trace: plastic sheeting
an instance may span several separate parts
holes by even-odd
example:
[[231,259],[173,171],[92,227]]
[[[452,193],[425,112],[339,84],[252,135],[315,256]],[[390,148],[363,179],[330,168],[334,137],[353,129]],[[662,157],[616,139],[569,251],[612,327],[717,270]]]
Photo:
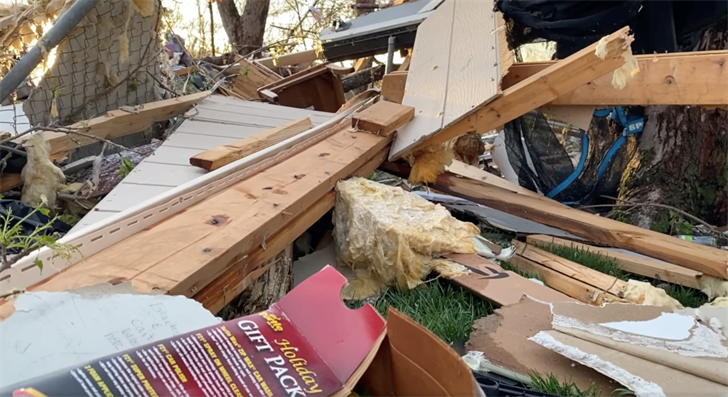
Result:
[[480,232],[477,226],[455,219],[443,206],[431,203],[419,196],[397,187],[392,187],[361,178],[354,178],[337,183],[337,198],[334,213],[336,252],[341,262],[355,269],[356,277],[342,292],[345,299],[361,299],[380,291],[385,285],[395,285],[404,289],[414,288],[434,269],[447,278],[465,274],[466,270],[462,265],[435,257],[452,253],[475,253],[476,249],[473,240]]

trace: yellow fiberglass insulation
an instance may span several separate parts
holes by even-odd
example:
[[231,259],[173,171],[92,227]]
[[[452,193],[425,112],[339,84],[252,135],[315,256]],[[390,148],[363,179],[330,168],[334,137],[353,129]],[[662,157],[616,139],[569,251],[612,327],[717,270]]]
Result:
[[457,220],[442,206],[433,204],[421,197],[397,187],[392,187],[362,178],[357,177],[338,182],[336,187],[337,195],[334,217],[334,236],[337,255],[341,262],[353,268],[357,277],[344,289],[342,296],[347,299],[362,299],[378,292],[387,285],[395,285],[404,289],[410,289],[420,284],[425,276],[433,269],[446,277],[454,277],[468,273],[463,266],[448,260],[435,258],[450,253],[476,253],[473,238],[479,235],[479,229],[475,225]]

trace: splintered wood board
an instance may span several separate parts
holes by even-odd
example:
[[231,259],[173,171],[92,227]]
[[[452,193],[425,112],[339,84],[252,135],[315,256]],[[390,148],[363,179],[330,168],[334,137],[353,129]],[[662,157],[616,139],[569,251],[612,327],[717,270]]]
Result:
[[497,25],[492,0],[447,0],[419,26],[402,103],[416,108],[414,120],[399,131],[393,143],[389,159],[394,159],[410,148],[461,119],[476,108],[494,98],[499,92],[500,76]]
[[379,135],[387,136],[391,134],[396,130],[411,121],[414,116],[414,108],[386,101],[380,101],[352,117],[352,125],[355,129],[370,132]]
[[265,67],[254,62],[243,59],[237,61],[240,65],[240,71],[232,88],[233,92],[248,100],[260,99],[257,90],[261,87],[274,82],[281,80],[282,77]]
[[353,131],[340,124],[333,135],[292,157],[268,168],[189,208],[104,250],[81,261],[30,290],[61,291],[113,280],[129,280],[138,291],[147,293],[155,291],[192,296],[210,282],[223,269],[241,260],[253,249],[260,246],[332,189],[338,180],[351,174],[379,155],[384,159],[384,154],[391,139]]

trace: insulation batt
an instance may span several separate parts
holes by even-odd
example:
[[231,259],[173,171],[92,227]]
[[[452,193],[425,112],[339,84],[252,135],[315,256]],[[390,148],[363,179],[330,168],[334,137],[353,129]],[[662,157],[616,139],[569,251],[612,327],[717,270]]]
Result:
[[56,201],[57,191],[63,182],[65,182],[65,176],[62,170],[52,163],[50,159],[50,145],[44,138],[42,133],[38,133],[33,135],[23,143],[27,153],[27,162],[21,171],[21,175],[24,185],[22,191],[21,201],[25,204],[34,207],[40,206],[43,202],[42,196],[45,196],[47,200],[47,205],[50,209],[54,208]]
[[341,261],[355,270],[356,277],[344,290],[342,296],[347,299],[362,299],[378,292],[387,285],[394,285],[404,289],[415,288],[431,270],[436,270],[446,277],[453,277],[466,274],[467,270],[460,264],[435,257],[452,253],[476,253],[473,239],[480,234],[477,226],[455,219],[443,206],[434,204],[415,194],[407,192],[398,187],[393,187],[358,177],[338,182],[336,187],[337,195],[334,217],[334,236],[337,255]]

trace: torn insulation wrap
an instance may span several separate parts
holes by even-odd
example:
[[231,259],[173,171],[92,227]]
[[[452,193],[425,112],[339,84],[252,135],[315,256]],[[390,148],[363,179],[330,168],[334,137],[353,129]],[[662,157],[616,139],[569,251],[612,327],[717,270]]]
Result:
[[406,159],[412,168],[408,180],[412,184],[427,183],[436,183],[438,175],[445,172],[447,166],[451,165],[454,157],[452,148],[454,139],[443,144],[427,147],[413,154],[407,156]]
[[475,225],[457,220],[442,206],[433,204],[417,195],[403,190],[358,177],[339,182],[336,187],[337,195],[334,217],[334,236],[337,255],[341,262],[355,269],[356,278],[344,290],[342,296],[347,299],[362,299],[378,292],[387,285],[394,285],[404,289],[410,289],[420,284],[432,269],[446,277],[455,277],[468,273],[463,266],[447,260],[436,257],[452,253],[476,253],[476,248],[473,241],[479,234],[479,230]]

